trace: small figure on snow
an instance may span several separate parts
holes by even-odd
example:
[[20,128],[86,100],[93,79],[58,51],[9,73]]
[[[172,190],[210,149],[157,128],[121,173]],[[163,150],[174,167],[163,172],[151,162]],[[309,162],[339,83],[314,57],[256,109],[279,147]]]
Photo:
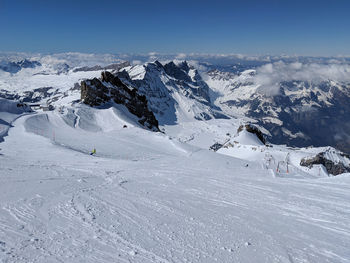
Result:
[[91,155],[95,155],[96,153],[96,149],[94,148],[90,154]]

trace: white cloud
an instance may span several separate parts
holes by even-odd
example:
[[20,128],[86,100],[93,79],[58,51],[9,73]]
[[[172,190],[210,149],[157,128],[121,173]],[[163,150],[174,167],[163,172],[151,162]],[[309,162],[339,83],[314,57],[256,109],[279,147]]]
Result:
[[175,58],[176,59],[177,59],[181,60],[186,59],[187,55],[188,54],[182,53],[178,53]]
[[209,70],[210,69],[203,64],[204,63],[199,63],[198,61],[194,60],[191,60],[187,61],[189,65],[193,67],[199,71],[200,72],[205,72]]
[[156,52],[149,52],[148,55],[151,56],[155,56],[159,54]]
[[118,56],[111,54],[103,54],[85,53],[71,52],[66,53],[60,53],[48,55],[38,56],[36,57],[41,63],[53,65],[55,64],[66,63],[72,67],[83,66],[93,66],[98,65],[105,66],[113,63],[117,63],[122,61]]
[[280,83],[283,81],[291,81],[295,80],[304,81],[308,81],[318,83],[322,81],[331,80],[342,82],[350,82],[350,65],[346,64],[333,63],[331,64],[305,63],[296,62],[290,63],[280,62],[269,63],[257,68],[256,73],[253,79],[256,84],[260,85],[259,91],[267,95],[277,95],[279,92]]
[[142,61],[138,60],[134,60],[130,63],[133,65],[139,65],[143,63]]

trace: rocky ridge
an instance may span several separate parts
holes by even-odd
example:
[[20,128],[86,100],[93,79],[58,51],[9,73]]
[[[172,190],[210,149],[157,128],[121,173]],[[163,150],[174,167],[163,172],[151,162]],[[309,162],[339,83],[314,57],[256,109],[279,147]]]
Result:
[[81,99],[83,103],[92,106],[101,106],[111,101],[125,106],[129,112],[133,114],[139,118],[138,122],[149,129],[155,131],[159,131],[158,122],[153,113],[148,108],[148,102],[145,96],[139,94],[135,88],[130,88],[123,83],[118,77],[107,71],[101,72],[101,79],[95,78],[88,80],[81,81]]
[[311,168],[315,165],[323,165],[327,171],[329,173],[327,174],[338,175],[344,173],[349,173],[350,171],[350,155],[346,154],[343,153],[338,151],[333,148],[329,147],[328,149],[324,151],[319,153],[315,156],[311,157],[303,158],[300,163],[301,166],[305,166],[309,168]]

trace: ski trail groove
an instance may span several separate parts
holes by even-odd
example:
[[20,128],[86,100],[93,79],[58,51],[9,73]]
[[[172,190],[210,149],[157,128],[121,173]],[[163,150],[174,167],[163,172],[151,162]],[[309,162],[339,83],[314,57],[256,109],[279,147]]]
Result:
[[76,117],[74,120],[74,128],[78,128],[80,121],[80,117],[77,112],[79,111],[75,109],[74,108],[73,112]]

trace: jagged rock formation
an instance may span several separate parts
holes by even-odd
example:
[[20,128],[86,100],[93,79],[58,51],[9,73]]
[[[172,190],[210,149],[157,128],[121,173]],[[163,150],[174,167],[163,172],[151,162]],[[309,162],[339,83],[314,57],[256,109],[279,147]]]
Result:
[[[334,175],[338,175],[344,173],[350,172],[350,156],[346,154],[339,152],[335,152],[337,151],[329,149],[325,151],[317,154],[317,155],[313,157],[303,158],[300,163],[301,166],[305,166],[309,168],[313,168],[313,165],[323,165],[326,169],[328,173]],[[333,157],[336,156],[336,158]]]
[[261,132],[259,128],[251,124],[247,124],[243,125],[240,125],[240,126],[237,131],[237,133],[238,133],[244,130],[244,129],[248,132],[255,134],[260,141],[264,144],[266,144],[266,140],[263,133]]
[[122,71],[115,73],[123,82],[136,88],[141,95],[146,95],[149,102],[150,109],[154,112],[161,124],[174,125],[180,120],[191,120],[195,119],[200,120],[206,120],[214,118],[227,118],[218,107],[212,104],[209,94],[210,90],[208,86],[202,78],[198,71],[192,67],[185,61],[178,63],[170,62],[163,65],[158,61],[142,65],[138,65],[126,68]]
[[148,102],[145,96],[139,94],[135,88],[131,89],[122,82],[118,77],[107,71],[101,72],[101,79],[96,78],[89,80],[81,81],[81,99],[83,103],[92,106],[99,106],[110,101],[114,101],[115,103],[124,105],[130,112],[139,118],[139,123],[153,131],[159,131],[158,122],[153,113],[153,112],[148,109]]

